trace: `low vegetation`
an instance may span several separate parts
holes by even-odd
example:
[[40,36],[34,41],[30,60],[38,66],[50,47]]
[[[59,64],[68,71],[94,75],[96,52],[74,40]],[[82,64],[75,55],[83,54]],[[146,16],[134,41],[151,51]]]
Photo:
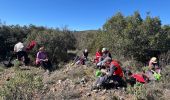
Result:
[[[124,100],[122,99],[131,100],[169,100],[170,90],[170,73],[169,75],[170,69],[170,25],[162,25],[159,17],[151,17],[148,13],[145,19],[142,19],[139,12],[134,12],[134,14],[130,16],[125,16],[119,12],[106,21],[101,29],[97,30],[81,31],[69,31],[67,28],[61,29],[56,28],[56,29],[32,25],[27,26],[11,25],[6,25],[0,24],[0,52],[2,52],[0,55],[0,61],[8,60],[7,58],[12,54],[14,44],[19,41],[23,41],[26,46],[32,41],[36,41],[37,45],[32,50],[28,52],[31,58],[32,66],[29,66],[30,68],[23,70],[22,67],[23,67],[16,59],[14,62],[14,67],[7,69],[0,67],[0,99],[9,100],[31,100],[40,99],[44,100],[49,99],[85,99],[85,100],[89,99],[96,100],[100,99],[107,100]],[[68,51],[74,51],[76,50],[82,52],[86,47],[90,53],[90,57],[94,56],[96,50],[103,47],[108,48],[112,55],[114,59],[119,59],[123,67],[132,67],[133,72],[141,71],[143,66],[147,66],[148,60],[153,56],[158,57],[160,66],[162,67],[162,76],[160,81],[151,82],[147,84],[136,84],[135,87],[128,86],[127,90],[117,90],[113,89],[109,90],[103,90],[96,92],[91,91],[91,87],[96,79],[94,66],[90,61],[87,66],[71,66],[70,61],[76,54],[72,53],[68,53]],[[45,46],[46,50],[49,54],[49,58],[52,62],[56,70],[49,75],[45,73],[42,69],[38,68],[34,68],[35,57],[38,50],[39,46]]]

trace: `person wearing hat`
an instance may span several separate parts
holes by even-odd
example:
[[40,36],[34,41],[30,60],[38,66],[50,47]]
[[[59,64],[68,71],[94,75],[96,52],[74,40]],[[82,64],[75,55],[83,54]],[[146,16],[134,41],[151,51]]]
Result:
[[149,62],[149,69],[152,70],[156,71],[156,72],[160,73],[160,69],[158,65],[157,58],[156,57],[152,57]]
[[45,70],[47,70],[51,72],[52,71],[52,67],[51,63],[48,58],[47,55],[47,54],[44,49],[44,47],[40,47],[39,50],[38,54],[37,52],[36,61],[36,65],[41,65],[41,67]]
[[160,71],[161,73],[161,70],[158,65],[157,58],[156,57],[152,57],[149,62],[148,68],[149,69],[145,71],[146,75],[148,76],[150,81],[152,81],[159,80],[161,76]]
[[106,48],[103,48],[102,51],[102,55],[99,59],[99,62],[97,63],[97,67],[99,67],[99,68],[104,65],[107,60],[108,59],[112,59],[111,54]]

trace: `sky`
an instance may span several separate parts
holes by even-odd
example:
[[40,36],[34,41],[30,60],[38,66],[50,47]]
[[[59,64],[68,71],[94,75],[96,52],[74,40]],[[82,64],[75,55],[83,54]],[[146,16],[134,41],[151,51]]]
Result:
[[132,15],[135,11],[139,11],[143,19],[144,18],[146,17],[146,13],[149,12],[152,17],[158,16],[161,20],[163,25],[168,24],[170,24],[170,0],[0,0],[0,18],[1,22],[5,22],[8,25],[17,25],[15,24],[23,25],[27,25],[32,24],[40,26],[51,27],[56,28],[56,27],[60,28],[67,27],[71,30],[95,30],[101,28],[104,23],[111,17],[118,12],[120,12],[124,15],[127,16]]

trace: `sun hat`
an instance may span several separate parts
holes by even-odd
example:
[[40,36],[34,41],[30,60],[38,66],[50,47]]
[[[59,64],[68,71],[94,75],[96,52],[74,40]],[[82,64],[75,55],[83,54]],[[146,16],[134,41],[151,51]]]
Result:
[[151,60],[152,63],[157,63],[157,58],[156,57],[152,57]]

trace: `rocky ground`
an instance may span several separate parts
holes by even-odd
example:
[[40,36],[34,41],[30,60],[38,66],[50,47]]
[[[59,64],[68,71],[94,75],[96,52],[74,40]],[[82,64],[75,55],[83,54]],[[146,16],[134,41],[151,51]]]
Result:
[[[40,92],[36,93],[35,94],[32,98],[34,100],[82,100],[135,100],[140,98],[137,98],[137,95],[144,95],[139,92],[139,94],[135,92],[130,93],[130,91],[126,91],[122,89],[109,89],[107,90],[105,89],[97,91],[92,91],[91,88],[96,79],[94,65],[89,66],[79,65],[81,66],[66,64],[68,65],[63,65],[63,67],[55,71],[50,74],[49,73],[44,71],[43,69],[34,67],[21,67],[21,71],[29,72],[35,74],[33,75],[42,77],[43,85],[43,87]],[[1,87],[7,83],[11,78],[15,77],[16,69],[14,68],[8,68],[0,72],[0,87]],[[168,88],[167,89],[168,85],[164,91],[161,90],[161,93],[156,96],[157,99],[160,94],[163,99],[160,100],[166,100],[170,99],[169,94],[170,96],[170,88]],[[147,93],[150,90],[146,90]],[[162,86],[161,84],[160,87]],[[160,89],[155,89],[158,90]],[[151,99],[154,100],[156,99]]]

